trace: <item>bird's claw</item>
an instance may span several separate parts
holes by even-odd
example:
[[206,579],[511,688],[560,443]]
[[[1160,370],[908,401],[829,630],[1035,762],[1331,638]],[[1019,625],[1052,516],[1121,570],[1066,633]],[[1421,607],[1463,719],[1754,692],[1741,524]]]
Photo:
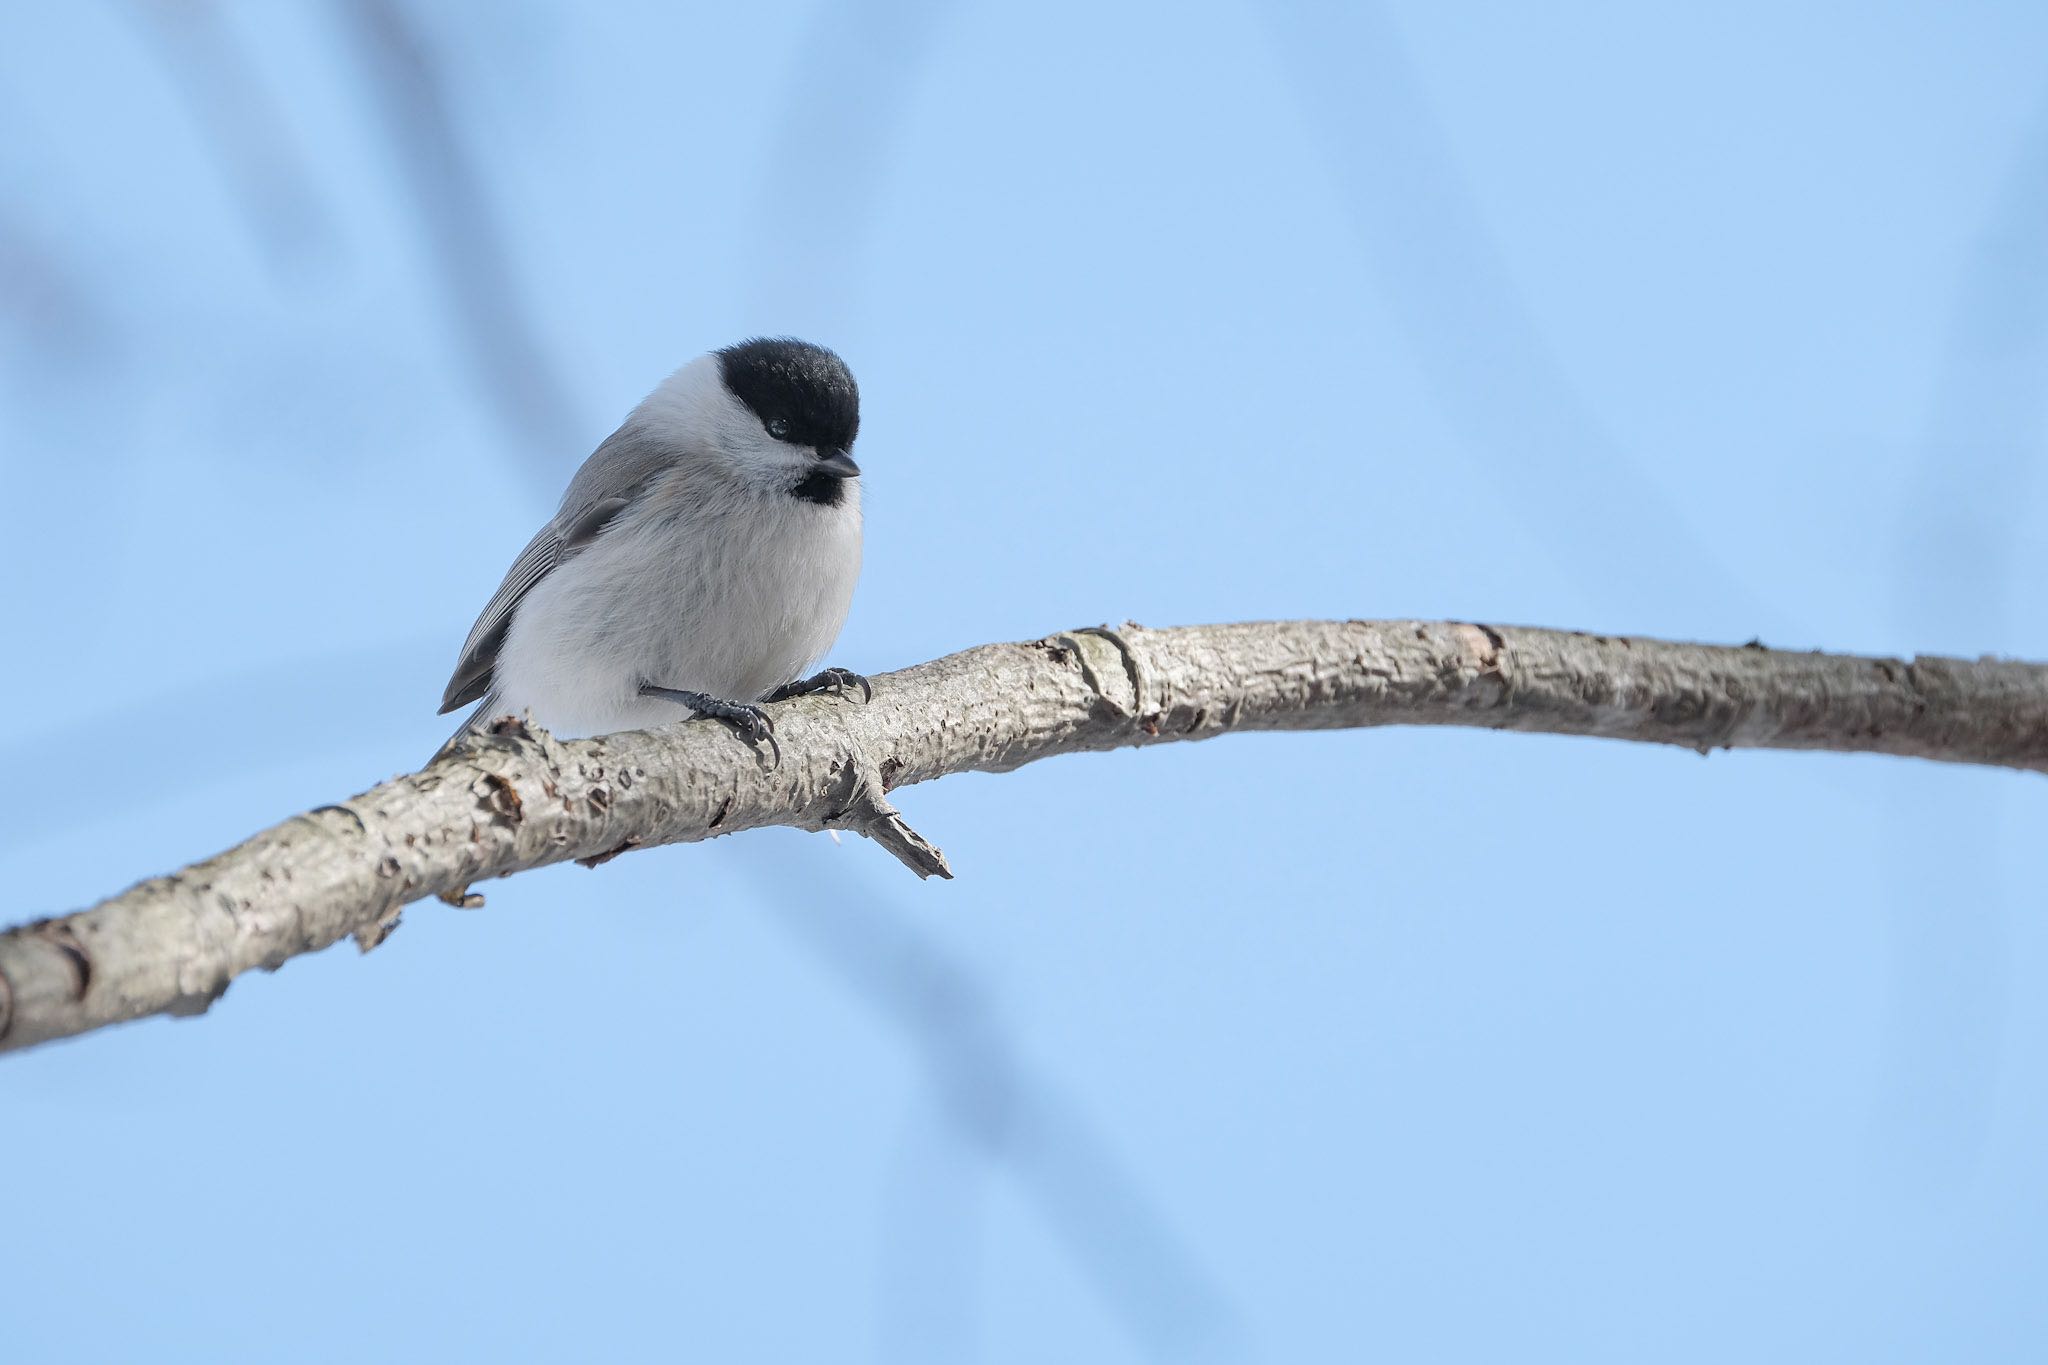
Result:
[[719,714],[715,717],[732,725],[735,730],[751,742],[774,739],[774,725],[772,719],[762,707],[750,704],[735,704],[731,713]]
[[804,696],[826,694],[839,698],[847,697],[849,688],[857,686],[861,691],[863,703],[872,701],[873,687],[865,676],[844,668],[828,667],[809,678],[795,681],[779,687],[770,693],[768,700],[772,702]]
[[699,715],[706,715],[726,723],[745,741],[756,748],[765,740],[772,753],[774,765],[779,767],[781,755],[773,720],[761,706],[747,703],[724,703],[725,709],[714,711],[700,711]]
[[775,763],[779,766],[781,755],[772,718],[760,705],[722,700],[705,694],[647,684],[640,687],[642,695],[660,697],[683,705],[700,716],[718,720],[728,725],[749,744],[757,747],[764,739],[771,748]]

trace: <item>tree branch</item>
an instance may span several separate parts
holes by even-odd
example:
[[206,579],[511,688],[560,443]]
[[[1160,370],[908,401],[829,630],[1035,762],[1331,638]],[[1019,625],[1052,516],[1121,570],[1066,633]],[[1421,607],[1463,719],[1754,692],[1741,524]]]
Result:
[[239,974],[353,937],[367,950],[388,935],[404,905],[431,895],[460,902],[474,881],[573,859],[594,863],[626,851],[772,825],[852,829],[875,839],[922,876],[951,876],[942,855],[907,826],[884,793],[956,772],[1005,771],[1051,755],[1208,738],[1228,732],[1439,724],[1604,737],[1696,748],[1772,748],[1872,752],[2048,772],[2048,666],[2004,661],[1901,660],[1711,646],[1457,623],[1304,621],[1153,629],[1089,628],[1025,643],[983,646],[883,677],[870,704],[813,696],[774,707],[781,761],[751,749],[715,721],[566,742],[508,720],[423,770],[289,820],[212,859],[139,885],[88,910],[0,933],[0,1049],[17,1048],[148,1015],[201,1013]]

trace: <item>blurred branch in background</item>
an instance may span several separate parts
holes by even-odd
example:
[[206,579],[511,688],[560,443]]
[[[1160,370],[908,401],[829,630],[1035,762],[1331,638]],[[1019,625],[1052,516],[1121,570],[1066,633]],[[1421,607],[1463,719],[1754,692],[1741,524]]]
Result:
[[0,209],[0,323],[17,331],[23,356],[38,366],[59,362],[73,369],[94,360],[104,364],[107,354],[117,349],[118,329],[88,289],[83,277],[72,269],[47,241],[12,213]]
[[[1901,634],[1997,641],[2011,638],[2022,541],[2038,475],[2048,403],[2048,106],[2044,104],[2025,131],[1961,273],[1916,464],[1904,490],[1894,557],[1893,617]],[[2012,998],[2007,968],[2012,938],[2008,907],[1996,892],[2007,793],[1976,789],[1939,804],[1898,800],[1889,816],[1893,930],[1884,1065],[1875,1107],[1880,1142],[1912,1171],[1918,1188],[1951,1190],[1975,1171],[1992,1126]],[[1937,862],[1918,855],[1929,845],[1953,851]],[[2034,613],[2020,637],[2039,639],[2039,615]]]
[[300,155],[289,138],[283,112],[226,24],[214,0],[128,0],[122,7],[134,15],[186,101],[253,233],[275,269],[301,264],[331,243],[331,226]]
[[[1623,621],[1647,621],[1668,603],[1696,598],[1704,588],[1741,611],[1750,629],[1779,633],[1785,620],[1721,561],[1680,508],[1612,440],[1580,396],[1517,287],[1386,15],[1369,0],[1347,5],[1292,1],[1260,8],[1328,157],[1339,196],[1360,237],[1363,255],[1438,400],[1438,408],[1500,488],[1504,507],[1520,516],[1547,547],[1569,547],[1556,561],[1596,604],[1608,604]],[[1636,510],[1630,517],[1590,519],[1590,510],[1619,502]]]
[[416,773],[285,822],[214,858],[81,911],[0,934],[0,1049],[21,1047],[152,1014],[203,1012],[237,975],[355,936],[367,947],[383,941],[405,905],[429,896],[468,903],[471,882],[571,860],[599,862],[630,850],[770,826],[874,832],[888,808],[882,792],[960,772],[1004,772],[1053,755],[1187,741],[1241,732],[1432,724],[1610,738],[1694,748],[1765,748],[1889,754],[2048,772],[2048,665],[1930,658],[1904,660],[1687,644],[1463,623],[1301,621],[1152,629],[1085,629],[1025,643],[983,646],[879,678],[870,705],[813,697],[772,707],[779,743],[773,758],[711,721],[563,742],[508,719]]
[[2026,134],[1962,273],[1914,479],[1907,491],[1898,554],[1897,606],[1901,627],[1911,630],[1945,625],[1971,637],[1988,639],[2007,622],[2014,583],[2013,564],[2048,415],[2048,107],[2044,107]]
[[[761,860],[757,874],[768,884],[765,901],[791,932],[799,936],[881,1015],[899,1028],[905,1044],[922,1058],[950,1129],[974,1151],[1014,1173],[1023,1191],[1139,1343],[1153,1358],[1171,1362],[1202,1358],[1233,1332],[1222,1294],[1092,1128],[1085,1115],[1046,1078],[1030,1073],[968,966],[881,902],[843,884],[824,897],[787,862]],[[894,1287],[884,1303],[887,1315],[904,1320],[910,1304],[945,1313],[954,1305],[933,1302],[922,1257],[911,1270],[917,1282]],[[947,1358],[909,1349],[926,1334],[898,1321],[902,1340],[885,1343],[889,1360]],[[954,1264],[944,1273],[961,1276],[967,1268]]]
[[801,297],[812,315],[849,324],[857,313],[851,285],[871,240],[879,199],[892,183],[890,158],[921,71],[950,8],[949,0],[871,0],[867,3],[820,5],[803,37],[795,68],[786,84],[754,214],[755,259],[772,267],[754,272],[754,306],[769,313],[776,298]]
[[448,86],[430,44],[395,0],[336,0],[341,20],[358,53],[371,100],[383,115],[394,152],[431,253],[434,277],[442,285],[458,337],[504,430],[533,472],[552,491],[560,486],[566,453],[586,444],[566,392],[521,301],[506,242],[478,173],[461,144]]

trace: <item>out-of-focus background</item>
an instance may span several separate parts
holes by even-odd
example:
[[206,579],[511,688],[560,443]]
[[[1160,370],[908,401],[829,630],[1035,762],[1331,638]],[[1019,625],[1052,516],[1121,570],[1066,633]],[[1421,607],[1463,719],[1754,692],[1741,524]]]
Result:
[[[0,11],[0,444],[8,534],[0,841],[6,920],[73,908],[422,762],[448,729],[433,709],[469,621],[585,453],[674,365],[751,333],[794,333],[838,347],[863,383],[868,567],[835,662],[875,674],[976,643],[1131,617],[1152,625],[1291,616],[1450,617],[1863,652],[2048,655],[2039,603],[2048,304],[2048,9],[2036,4],[1434,5],[687,5],[385,0],[285,5],[95,1]],[[0,1061],[0,1331],[7,1360],[865,1360],[2020,1361],[2048,1348],[2048,948],[2037,855],[2048,807],[2039,779],[1881,758],[1684,752],[1468,731],[1246,737],[946,781],[899,797],[960,878],[920,885],[874,846],[777,831],[490,883],[481,913],[421,905],[374,955],[341,948],[238,983],[203,1021],[151,1021]]]

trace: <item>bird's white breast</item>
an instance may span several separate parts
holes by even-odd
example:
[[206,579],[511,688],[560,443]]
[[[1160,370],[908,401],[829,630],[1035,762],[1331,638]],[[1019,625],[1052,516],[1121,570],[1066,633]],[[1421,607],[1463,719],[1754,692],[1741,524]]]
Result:
[[564,737],[607,733],[683,720],[689,713],[676,703],[637,695],[642,682],[706,694],[727,701],[756,701],[776,687],[799,677],[831,647],[847,617],[862,555],[859,480],[849,480],[840,506],[825,507],[789,496],[677,474],[648,492],[584,550],[538,583],[517,608],[494,672],[499,710],[530,713],[545,728]]

